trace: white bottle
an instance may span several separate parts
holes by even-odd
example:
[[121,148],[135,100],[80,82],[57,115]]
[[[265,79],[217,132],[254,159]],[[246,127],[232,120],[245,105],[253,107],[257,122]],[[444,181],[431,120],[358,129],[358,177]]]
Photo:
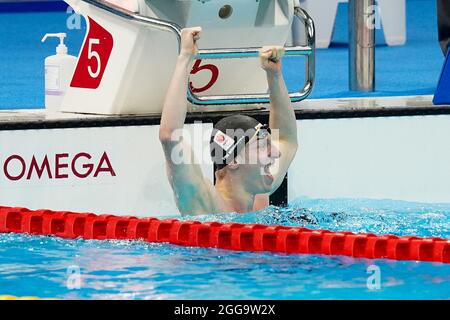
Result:
[[56,37],[60,39],[60,43],[56,49],[56,55],[49,56],[45,60],[45,106],[48,111],[53,112],[59,111],[63,98],[70,83],[77,63],[77,58],[73,56],[68,55],[68,49],[64,42],[64,38],[66,37],[66,33],[57,33],[53,34],[49,33],[43,37],[42,42],[43,42],[49,37]]

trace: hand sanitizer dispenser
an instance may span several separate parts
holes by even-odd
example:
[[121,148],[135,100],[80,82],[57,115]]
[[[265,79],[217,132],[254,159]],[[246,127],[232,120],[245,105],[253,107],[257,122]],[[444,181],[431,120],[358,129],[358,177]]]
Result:
[[71,81],[77,62],[77,58],[73,56],[68,55],[68,49],[64,42],[64,38],[66,37],[66,33],[48,33],[43,37],[42,42],[45,42],[48,37],[55,37],[59,38],[60,42],[56,49],[56,55],[49,56],[45,60],[45,106],[48,111],[53,112],[59,111],[63,99],[66,91]]

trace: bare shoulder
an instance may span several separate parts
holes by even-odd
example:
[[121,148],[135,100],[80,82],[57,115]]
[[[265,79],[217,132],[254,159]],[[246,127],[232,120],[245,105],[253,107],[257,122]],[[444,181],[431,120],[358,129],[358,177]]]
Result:
[[253,209],[255,211],[259,211],[265,209],[269,206],[270,202],[269,198],[269,194],[259,194],[255,196],[255,197]]
[[[177,194],[175,194],[177,206],[181,214],[186,215],[194,215],[215,214],[223,212],[224,208],[222,199],[219,193],[214,186],[212,182],[208,179],[202,179],[201,183],[195,188],[194,192],[184,192]],[[185,187],[189,188],[189,184]]]

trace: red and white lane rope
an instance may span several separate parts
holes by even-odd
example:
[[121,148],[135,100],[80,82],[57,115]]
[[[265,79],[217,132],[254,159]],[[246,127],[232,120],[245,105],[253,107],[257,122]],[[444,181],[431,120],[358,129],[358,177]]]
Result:
[[360,258],[378,259],[382,258],[402,260],[431,261],[435,262],[450,263],[450,239],[434,238],[423,238],[412,236],[404,236],[364,234],[356,234],[349,232],[335,232],[324,230],[313,230],[296,227],[270,226],[255,224],[220,223],[214,222],[201,223],[196,221],[162,220],[152,218],[120,217],[109,215],[97,215],[89,213],[58,212],[47,210],[40,210],[34,211],[23,208],[0,207],[0,233],[24,233],[38,235],[49,235],[69,239],[79,238],[101,240],[111,239],[126,240],[141,240],[149,242],[164,242],[184,246],[215,248],[243,251],[263,251],[290,254],[309,254],[342,255]]

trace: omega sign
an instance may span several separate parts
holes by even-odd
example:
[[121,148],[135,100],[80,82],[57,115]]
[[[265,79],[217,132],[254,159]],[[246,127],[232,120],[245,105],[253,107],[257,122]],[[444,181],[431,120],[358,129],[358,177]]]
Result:
[[116,174],[106,151],[99,157],[85,152],[81,152],[76,154],[63,153],[53,154],[48,154],[40,156],[33,155],[31,158],[16,154],[11,155],[5,158],[2,167],[2,173],[7,180],[11,181],[54,179],[67,179],[72,178],[85,179],[90,177],[95,178],[102,176],[111,176],[115,178]]

